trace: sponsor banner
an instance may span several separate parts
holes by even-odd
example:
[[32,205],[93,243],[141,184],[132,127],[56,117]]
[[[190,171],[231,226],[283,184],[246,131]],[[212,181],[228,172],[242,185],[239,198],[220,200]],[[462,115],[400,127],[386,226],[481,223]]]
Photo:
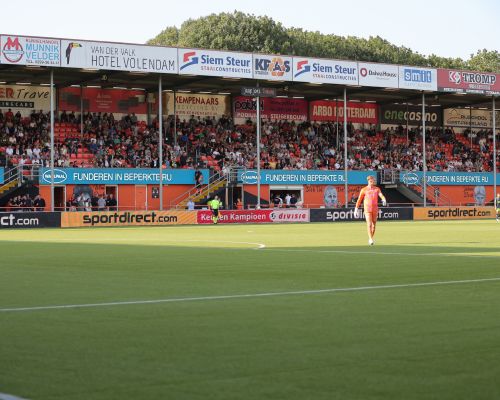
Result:
[[[466,128],[470,127],[475,128],[492,128],[492,118],[493,114],[490,110],[468,109],[451,108],[451,109],[444,109],[444,125],[449,126],[462,127]],[[496,111],[496,120],[500,122],[500,112]]]
[[[218,222],[223,224],[240,223],[268,223],[273,222],[271,219],[271,210],[268,209],[264,210],[219,210],[219,218]],[[212,224],[212,212],[208,210],[197,211],[197,220],[198,224]]]
[[0,184],[3,184],[4,182],[4,168],[2,167],[0,167]]
[[399,88],[399,83],[398,79],[399,75],[399,70],[397,65],[393,65],[372,63],[364,63],[358,62],[359,74],[359,85],[364,86],[382,87],[391,88]]
[[293,57],[293,80],[301,82],[321,83],[325,83],[347,85],[358,85],[358,67],[357,62],[333,60]]
[[[276,121],[282,120],[295,121],[306,121],[308,118],[308,105],[307,101],[303,99],[283,98],[260,98],[261,118]],[[238,96],[233,99],[233,115],[236,123],[241,123],[249,119],[256,120],[256,111],[257,105],[256,100],[250,97],[242,96]]]
[[272,55],[253,54],[253,78],[256,79],[274,80],[281,81],[291,81],[293,77],[292,70],[292,57]]
[[[320,100],[310,102],[310,119],[313,121],[344,121],[344,111],[343,102]],[[363,123],[378,124],[378,105],[371,103],[363,103],[351,102],[347,101],[347,118],[349,122],[356,123]]]
[[243,53],[182,48],[178,50],[178,56],[179,74],[190,74],[224,77],[248,78],[253,79],[252,53]]
[[50,109],[50,88],[43,86],[31,86],[9,85],[0,85],[0,108],[11,108],[15,114],[17,111],[46,110]]
[[[407,122],[409,126],[418,126],[422,124],[422,107],[416,106],[394,105],[383,105],[381,108],[381,117],[380,124],[401,125],[405,126]],[[426,126],[442,127],[442,111],[440,107],[426,107]]]
[[446,92],[469,93],[491,95],[500,95],[500,74],[485,72],[462,71],[446,69],[438,69],[437,75],[438,83],[438,90]]
[[433,91],[437,90],[437,69],[428,68],[405,66],[399,66],[399,88],[406,89],[428,90]]
[[60,58],[61,44],[60,39],[2,35],[0,38],[0,63],[6,64],[25,65],[54,66],[60,66]]
[[[160,176],[158,169],[118,168],[103,168],[99,169],[93,168],[60,168],[54,170],[54,184],[124,184],[128,185],[145,184],[159,184]],[[176,184],[194,184],[195,180],[195,170],[191,169],[163,169],[162,180],[165,185]],[[52,176],[51,169],[47,168],[40,168],[39,184],[43,185],[47,185],[51,184]],[[209,179],[209,171],[206,169],[202,169],[203,181],[208,183]]]
[[61,56],[61,67],[115,70],[138,72],[148,72],[169,73],[174,74],[178,73],[177,56],[177,49],[166,47],[139,45],[85,41],[81,40],[61,40],[61,48],[63,52]]
[[61,212],[61,227],[93,227],[116,226],[152,226],[197,224],[196,212],[184,211],[138,211],[134,212],[126,211],[120,212]]
[[[426,173],[427,183],[433,185],[493,185],[493,173],[479,172],[442,172],[430,171]],[[400,181],[408,185],[413,185],[421,183],[423,180],[423,172],[419,171],[402,171],[400,174]],[[497,174],[497,182],[499,182],[500,174]]]
[[[83,109],[90,112],[117,113],[129,114],[127,113],[147,114],[147,104],[145,98],[145,92],[140,90],[111,89],[89,88],[83,88]],[[79,112],[81,107],[80,88],[67,87],[60,89],[58,99],[58,106],[59,110]]]
[[[309,209],[265,209],[263,210],[220,210],[218,222],[223,224],[242,223],[279,223],[292,222],[297,223],[310,222],[310,214]],[[198,211],[197,223],[201,224],[212,224],[212,212],[209,210]]]
[[[222,95],[194,94],[176,93],[175,98],[175,110],[177,117],[181,120],[185,119],[188,120],[193,116],[198,117],[221,117],[224,115],[230,115],[230,96]],[[164,115],[174,115],[174,94],[165,92],[162,94],[163,98],[163,111]]]
[[[314,185],[340,185],[345,183],[344,178],[344,171],[322,170],[261,170],[260,180],[262,184],[285,185],[293,184]],[[366,180],[369,175],[375,174],[369,171],[348,171],[348,184],[366,184]],[[257,184],[257,170],[251,170],[243,171],[238,170],[238,182],[245,184]]]
[[[310,209],[310,222],[334,222],[357,221],[365,221],[364,211],[361,208],[358,218],[354,218],[354,208],[333,208],[329,209]],[[413,220],[413,208],[409,207],[405,208],[401,207],[382,207],[378,209],[378,220]]]
[[496,215],[494,207],[474,206],[470,207],[416,207],[414,210],[414,220],[451,220],[474,219],[486,219],[495,218]]
[[0,229],[15,228],[34,228],[61,227],[61,213],[57,212],[0,212]]

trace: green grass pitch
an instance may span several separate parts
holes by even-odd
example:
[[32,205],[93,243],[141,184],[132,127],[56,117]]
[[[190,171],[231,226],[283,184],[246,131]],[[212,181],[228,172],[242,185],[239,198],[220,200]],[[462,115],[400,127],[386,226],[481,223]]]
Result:
[[[364,223],[355,223],[129,228],[0,231],[0,393],[36,400],[172,399],[176,400],[301,399],[400,399],[500,399],[500,225],[493,221],[454,221],[446,222],[380,222],[374,247],[368,247]],[[79,306],[56,309],[51,306]]]

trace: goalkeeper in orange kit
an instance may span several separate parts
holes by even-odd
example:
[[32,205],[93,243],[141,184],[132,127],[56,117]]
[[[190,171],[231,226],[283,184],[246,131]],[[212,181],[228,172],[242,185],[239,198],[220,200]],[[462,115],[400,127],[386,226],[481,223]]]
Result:
[[355,218],[359,218],[359,207],[363,201],[364,212],[367,225],[367,230],[369,239],[368,244],[373,246],[377,219],[378,215],[378,200],[379,196],[382,201],[383,206],[386,206],[386,200],[381,191],[375,184],[375,178],[372,176],[367,177],[368,185],[362,188],[355,206],[354,214]]

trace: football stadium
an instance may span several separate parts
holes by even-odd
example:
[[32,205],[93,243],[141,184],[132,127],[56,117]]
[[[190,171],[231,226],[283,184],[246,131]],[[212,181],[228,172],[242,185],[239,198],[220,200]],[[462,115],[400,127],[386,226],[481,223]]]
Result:
[[292,55],[28,36],[0,33],[0,400],[223,399],[498,399],[500,368],[500,264],[498,154],[500,73]]

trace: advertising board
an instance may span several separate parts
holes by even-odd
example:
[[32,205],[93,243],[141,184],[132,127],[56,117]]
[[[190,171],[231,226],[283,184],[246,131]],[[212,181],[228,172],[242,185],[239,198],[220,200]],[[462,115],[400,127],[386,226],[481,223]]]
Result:
[[28,228],[36,228],[61,227],[61,213],[57,212],[0,212],[0,229],[17,228],[27,229]]
[[118,226],[153,226],[197,224],[196,212],[192,211],[174,211],[124,211],[120,212],[116,211],[111,212],[65,212],[61,213],[61,217],[60,226],[64,228],[69,227],[95,227]]
[[496,213],[494,207],[474,206],[457,207],[416,207],[414,210],[414,220],[452,220],[475,219],[488,219],[495,218]]

